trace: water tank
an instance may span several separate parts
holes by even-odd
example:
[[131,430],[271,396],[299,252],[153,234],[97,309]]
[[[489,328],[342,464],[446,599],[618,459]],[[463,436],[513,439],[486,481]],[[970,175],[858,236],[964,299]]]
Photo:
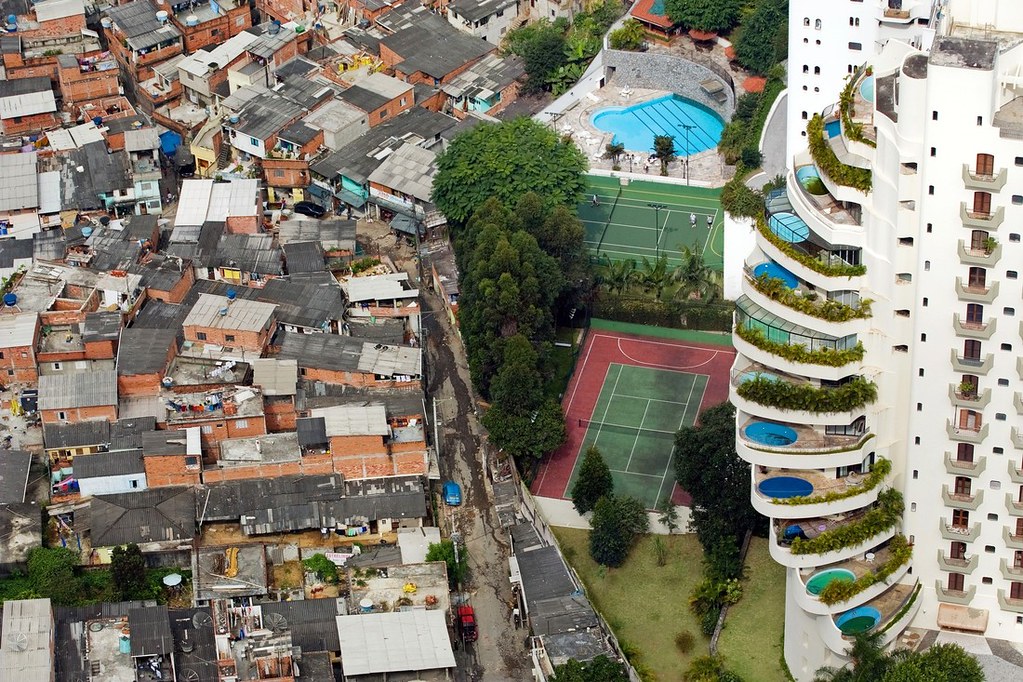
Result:
[[101,26],[106,29],[112,28],[113,23],[111,19],[106,17],[105,17],[101,19]]
[[17,32],[17,16],[12,14],[7,16],[6,25],[6,30],[9,32]]
[[280,21],[276,20],[272,20],[268,32],[271,35],[278,35],[281,29],[281,25]]
[[199,24],[199,20],[197,16],[193,15],[189,15],[185,20],[186,26],[190,27],[194,27]]
[[169,16],[168,12],[164,10],[159,10],[161,11],[156,12],[156,18],[163,24],[167,23]]
[[220,316],[227,316],[229,310],[227,306],[220,308],[218,312]]
[[5,293],[2,298],[4,306],[12,307],[16,305],[18,299],[16,294],[12,293]]
[[240,121],[240,117],[236,114],[232,114],[229,118],[230,123],[236,124]]
[[169,387],[173,385],[174,381],[172,377],[166,376],[162,378],[161,382],[164,387]]
[[82,228],[82,235],[87,238],[93,233],[93,228],[87,226]]
[[110,223],[110,217],[105,215],[100,217],[99,221],[102,226],[108,226]]
[[306,30],[304,26],[300,25],[296,26],[294,30],[296,34],[302,34]]
[[101,116],[97,116],[92,118],[92,121],[94,125],[98,127],[102,125],[103,120]]
[[237,295],[237,294],[236,290],[232,289],[228,289],[226,293],[226,296],[228,300],[232,301],[236,299]]

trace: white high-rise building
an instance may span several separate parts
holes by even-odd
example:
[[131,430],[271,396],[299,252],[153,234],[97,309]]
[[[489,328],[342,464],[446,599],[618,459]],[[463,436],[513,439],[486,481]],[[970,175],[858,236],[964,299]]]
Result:
[[[786,569],[785,658],[796,680],[810,680],[821,665],[844,665],[854,631],[881,632],[884,643],[914,644],[907,627],[954,630],[1023,643],[1023,346],[1023,36],[1023,3],[1018,0],[949,0],[938,7],[904,0],[900,9],[876,2],[818,3],[834,16],[837,5],[868,6],[882,30],[887,10],[915,13],[917,5],[926,5],[927,39],[892,37],[864,52],[849,78],[831,76],[831,94],[811,105],[798,61],[790,60],[789,130],[808,131],[792,148],[786,187],[768,195],[737,305],[731,397],[737,409],[737,451],[750,464],[753,507],[771,519],[770,552]],[[802,11],[814,3],[793,0],[790,22],[800,45]]]

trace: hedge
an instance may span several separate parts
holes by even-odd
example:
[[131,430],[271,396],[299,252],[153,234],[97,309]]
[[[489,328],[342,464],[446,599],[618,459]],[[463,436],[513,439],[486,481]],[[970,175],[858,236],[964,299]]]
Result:
[[847,277],[860,276],[866,274],[866,267],[862,265],[851,265],[844,263],[836,265],[824,262],[797,248],[791,243],[782,239],[771,230],[763,216],[757,215],[755,219],[755,224],[764,238],[789,257],[807,267],[823,275],[833,277]]
[[922,584],[918,583],[911,596],[903,606],[896,614],[877,634],[883,634],[889,630],[910,611],[920,592]]
[[846,412],[874,402],[878,396],[876,384],[860,376],[833,388],[817,387],[807,383],[797,383],[758,376],[742,383],[737,388],[738,396],[761,405],[787,410],[798,410],[816,413],[833,413]]
[[670,328],[728,332],[732,327],[734,304],[727,301],[721,301],[710,303],[694,301],[661,301],[644,298],[617,298],[594,302],[593,316],[609,320]]
[[789,505],[801,505],[833,502],[855,496],[872,489],[881,484],[891,472],[892,465],[888,459],[880,459],[875,464],[871,471],[860,484],[841,490],[832,491],[819,495],[803,496],[771,500],[774,504]]
[[[858,82],[858,76],[862,72],[858,71],[852,76],[847,78],[847,83],[840,94],[839,105],[845,135],[850,139],[876,148],[876,143],[863,135],[863,124],[856,122],[852,120],[855,91],[855,87]],[[867,75],[872,74],[872,69],[866,68]]]
[[807,134],[810,153],[818,170],[822,171],[835,182],[842,185],[852,187],[864,193],[868,193],[872,186],[872,174],[870,170],[858,168],[842,163],[835,154],[824,136],[824,121],[818,113],[807,124]]
[[898,534],[893,537],[888,546],[890,556],[886,562],[873,571],[857,578],[853,581],[832,581],[824,587],[818,596],[819,601],[829,606],[846,601],[877,583],[885,581],[911,559],[913,547],[902,534]]
[[865,350],[861,342],[857,342],[856,346],[850,349],[834,350],[828,347],[812,350],[801,344],[787,344],[769,340],[760,329],[754,329],[738,324],[735,328],[735,334],[747,342],[767,352],[792,362],[811,364],[834,367],[840,367],[863,359]]
[[896,489],[888,489],[879,494],[877,504],[861,518],[848,524],[824,532],[811,539],[795,538],[791,545],[791,552],[796,555],[815,554],[823,554],[836,551],[863,543],[878,535],[895,527],[901,521],[904,505],[902,494]]
[[766,296],[792,309],[810,316],[833,322],[844,322],[854,319],[864,319],[870,317],[872,300],[862,298],[857,308],[835,300],[819,298],[816,292],[805,293],[801,295],[778,278],[765,274],[749,278],[755,289]]

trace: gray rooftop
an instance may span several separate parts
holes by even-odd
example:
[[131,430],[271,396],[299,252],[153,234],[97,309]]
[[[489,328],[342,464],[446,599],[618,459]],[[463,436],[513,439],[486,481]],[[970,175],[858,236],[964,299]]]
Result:
[[105,420],[69,423],[49,424],[43,424],[43,435],[44,447],[48,449],[69,448],[77,448],[85,446],[96,446],[110,443],[110,422]]
[[167,607],[162,605],[130,610],[128,616],[128,625],[131,631],[130,644],[132,657],[174,654],[174,644],[170,626],[170,621]]
[[439,611],[414,610],[410,611],[375,613],[336,617],[337,627],[340,634],[343,672],[346,677],[383,674],[381,679],[387,679],[387,673],[406,673],[455,668],[455,662],[444,613]]
[[115,369],[84,372],[72,372],[55,375],[46,375],[39,377],[39,410],[58,410],[62,409],[113,405],[117,405],[117,382]]
[[[269,602],[261,604],[263,614],[276,613],[285,617],[291,631],[293,644],[301,648],[305,659],[306,652],[340,652],[340,643],[335,620],[337,616],[346,614],[347,610],[344,599],[335,599],[325,598],[278,602]],[[303,664],[302,679],[306,676],[306,666]]]
[[387,346],[353,337],[330,334],[308,334],[284,333],[279,338],[280,351],[278,358],[296,360],[299,366],[330,370],[376,374],[384,376],[408,375],[421,376],[421,353],[419,348],[400,346]]
[[448,6],[450,11],[471,22],[476,22],[493,15],[500,11],[515,7],[518,0],[451,0]]
[[324,446],[328,445],[329,439],[326,434],[325,418],[321,417],[306,417],[297,419],[296,428],[299,440],[299,444],[303,447]]
[[[6,600],[3,605],[2,630],[5,644],[0,648],[0,678],[5,681],[36,682],[50,682],[53,675],[53,651],[51,641],[53,637],[53,623],[50,599],[45,599]],[[9,645],[14,641],[18,645]]]
[[324,250],[318,242],[292,242],[283,246],[284,255],[289,274],[317,272],[323,272],[325,265]]
[[278,227],[278,238],[281,244],[286,245],[293,242],[313,241],[319,243],[325,251],[344,250],[354,253],[357,221],[340,219],[325,219],[323,220],[290,220],[281,222]]
[[20,503],[24,502],[32,456],[30,452],[18,450],[10,450],[4,452],[0,460],[0,504]]
[[[0,211],[15,211],[31,208],[37,208],[39,204],[37,170],[37,154],[33,152],[15,154],[0,154]],[[19,79],[14,81],[0,81],[4,83],[19,83]],[[48,82],[49,78],[42,78]]]
[[934,38],[929,59],[930,65],[985,70],[992,70],[1000,45],[995,41],[981,40],[947,36],[939,36]]
[[252,361],[253,372],[252,383],[261,388],[264,395],[271,396],[294,396],[297,390],[298,365],[296,361],[276,358],[261,358]]
[[406,143],[388,156],[369,176],[369,181],[413,197],[422,202],[429,202],[432,194],[433,177],[436,173],[436,152],[411,144]]
[[[278,278],[268,280],[263,288],[233,287],[224,282],[205,280],[197,281],[185,299],[184,306],[191,306],[203,294],[225,295],[229,289],[235,289],[239,300],[243,299],[263,302],[277,305],[276,316],[279,324],[316,329],[326,329],[330,324],[343,318],[345,309],[339,285],[331,276],[325,282],[320,280],[296,282]],[[163,316],[173,311],[160,311]]]
[[192,539],[194,533],[195,511],[195,497],[191,487],[165,487],[130,493],[93,497],[86,513],[94,547],[106,547],[133,543],[166,542]]
[[145,473],[141,450],[120,450],[110,452],[100,452],[76,456],[73,465],[75,477],[79,479],[85,479]]
[[168,363],[168,355],[171,349],[176,343],[177,332],[172,329],[151,329],[130,327],[121,332],[117,355],[117,375],[122,376],[134,376],[166,372]]
[[121,331],[122,315],[117,312],[97,312],[87,313],[82,328],[83,342],[116,341],[120,338]]
[[521,59],[513,55],[502,56],[492,53],[465,71],[459,74],[448,83],[441,86],[442,91],[456,98],[461,97],[488,99],[511,84],[525,76],[525,69]]
[[421,72],[437,79],[443,79],[451,73],[491,52],[496,51],[497,47],[481,39],[462,32],[437,15],[427,13],[420,16],[415,24],[382,39],[381,44],[400,56],[404,60],[395,65],[395,69],[407,74]]
[[258,332],[267,328],[272,321],[275,308],[273,304],[265,303],[237,298],[232,301],[225,296],[219,296],[208,294],[201,294],[185,319],[182,325],[231,330],[253,331]]
[[415,87],[397,79],[380,73],[373,73],[347,89],[338,94],[338,98],[367,113],[371,113],[394,99],[412,92]]
[[17,266],[18,261],[29,262],[33,259],[33,239],[5,239],[0,241],[0,268],[13,268]]

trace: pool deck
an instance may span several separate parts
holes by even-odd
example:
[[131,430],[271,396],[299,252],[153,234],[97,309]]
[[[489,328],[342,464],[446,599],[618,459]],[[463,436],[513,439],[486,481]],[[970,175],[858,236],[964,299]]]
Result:
[[[853,447],[863,439],[866,434],[858,436],[834,435],[829,435],[801,424],[782,423],[797,432],[798,440],[794,444],[787,446],[772,446],[763,444],[746,437],[745,432],[746,427],[755,422],[761,422],[776,423],[769,420],[758,418],[751,418],[740,427],[740,437],[754,449],[766,449],[773,452],[782,452],[790,451],[794,454],[798,454],[802,451],[809,450],[813,451],[837,448]],[[781,374],[777,371],[772,373]]]
[[849,570],[858,578],[873,572],[886,563],[891,555],[887,546],[873,552],[875,556],[872,562],[867,562],[862,555],[837,563],[824,566],[801,569],[798,574],[804,585],[814,575],[826,570],[841,569]]
[[843,492],[857,487],[862,483],[864,475],[854,474],[841,478],[830,476],[815,470],[757,467],[755,480],[758,487],[758,495],[764,499],[774,499],[759,492],[759,484],[769,479],[781,477],[793,477],[808,481],[813,487],[812,496],[834,492]]
[[[558,131],[569,135],[586,156],[592,168],[612,169],[612,161],[602,158],[606,146],[613,139],[614,134],[597,129],[591,122],[592,115],[603,108],[629,106],[674,93],[667,91],[625,87],[617,87],[612,83],[584,97],[574,106],[563,114],[556,125]],[[717,186],[723,185],[734,173],[734,167],[726,166],[716,147],[688,157],[691,179]],[[633,157],[631,167],[633,173],[641,173],[649,155],[642,150],[627,150],[627,154],[619,161],[623,171],[630,171],[629,155]],[[682,176],[682,159],[668,165],[669,176]],[[659,176],[659,167],[652,163],[647,172],[653,180]]]

